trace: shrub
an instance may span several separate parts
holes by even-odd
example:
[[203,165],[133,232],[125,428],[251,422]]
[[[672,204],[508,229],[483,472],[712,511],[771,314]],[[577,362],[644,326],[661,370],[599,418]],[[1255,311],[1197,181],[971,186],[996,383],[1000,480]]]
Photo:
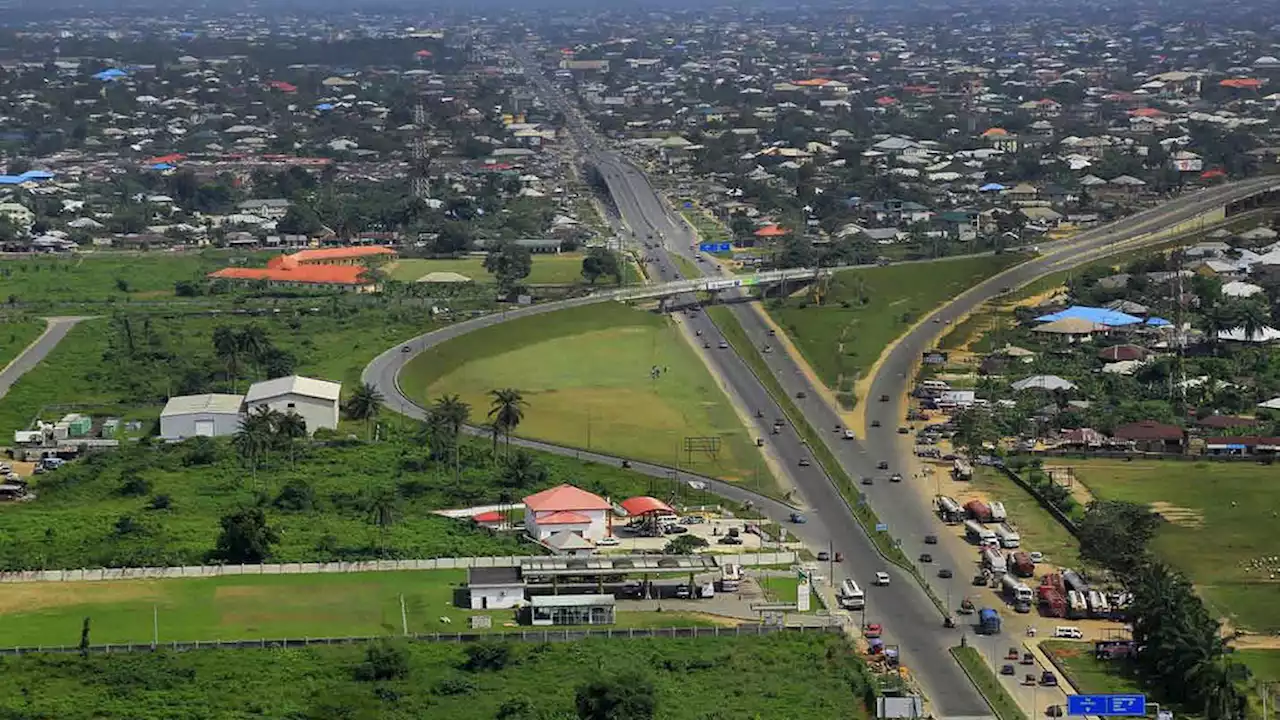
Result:
[[409,653],[405,642],[386,638],[380,638],[369,643],[366,649],[366,660],[356,667],[355,676],[358,681],[380,681],[406,678],[410,673]]

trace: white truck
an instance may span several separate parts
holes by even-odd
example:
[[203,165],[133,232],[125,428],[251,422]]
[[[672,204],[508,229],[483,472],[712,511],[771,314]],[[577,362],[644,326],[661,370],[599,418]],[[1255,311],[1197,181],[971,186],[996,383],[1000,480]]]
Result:
[[999,540],[993,530],[987,528],[979,522],[975,520],[965,520],[964,526],[968,539],[980,545],[985,545],[992,541]]
[[1005,575],[1001,580],[1002,589],[1006,597],[1013,603],[1022,602],[1028,603],[1033,601],[1033,591],[1026,585],[1017,579],[1012,575]]
[[990,571],[993,575],[1003,575],[1007,573],[1007,563],[1005,557],[997,550],[989,548],[984,548],[981,553],[982,566]]
[[1002,502],[996,501],[991,501],[988,505],[992,522],[1003,522],[1008,518],[1006,509]]
[[1020,534],[1006,523],[1002,523],[995,528],[995,533],[1000,542],[1001,547],[1007,549],[1019,548],[1020,544]]

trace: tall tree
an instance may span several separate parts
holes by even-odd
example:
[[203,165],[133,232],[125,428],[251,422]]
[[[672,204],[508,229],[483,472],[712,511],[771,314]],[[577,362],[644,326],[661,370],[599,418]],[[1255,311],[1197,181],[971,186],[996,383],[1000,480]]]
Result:
[[484,269],[495,277],[499,292],[504,296],[510,294],[519,283],[530,274],[532,266],[532,256],[530,250],[511,241],[503,241],[489,249],[483,262]]
[[575,703],[579,720],[651,720],[656,717],[657,697],[653,682],[647,676],[634,672],[627,672],[611,678],[597,678],[578,687],[575,693]]
[[397,520],[397,498],[393,491],[386,488],[380,488],[370,496],[367,509],[370,522],[377,527],[379,534],[379,556],[385,556],[385,540],[386,532]]
[[455,443],[470,417],[471,409],[470,405],[462,400],[456,393],[451,395],[443,395],[436,400],[431,409],[432,414],[440,419],[441,423],[451,432]]
[[219,326],[213,332],[212,341],[216,356],[224,363],[233,394],[235,391],[243,355],[243,349],[237,333],[229,326]]
[[215,546],[215,556],[227,562],[240,563],[261,563],[271,556],[271,547],[279,541],[279,535],[268,523],[261,507],[250,507],[237,510],[223,517],[220,522],[222,529]]
[[507,448],[509,452],[511,434],[515,431],[524,418],[524,409],[528,403],[524,400],[521,391],[512,388],[490,390],[492,402],[488,415],[495,425],[500,428],[506,438]]
[[[346,413],[349,418],[355,420],[364,420],[368,429],[379,413],[384,399],[382,395],[372,384],[364,383],[353,392],[345,406]],[[369,430],[371,439],[371,430]]]

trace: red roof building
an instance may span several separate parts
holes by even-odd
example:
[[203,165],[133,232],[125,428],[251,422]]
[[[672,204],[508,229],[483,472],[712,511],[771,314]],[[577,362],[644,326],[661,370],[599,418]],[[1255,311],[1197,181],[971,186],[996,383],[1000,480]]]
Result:
[[1185,442],[1185,431],[1180,427],[1151,420],[1144,420],[1119,426],[1114,430],[1113,435],[1115,439],[1132,443],[1136,449],[1151,452],[1182,452]]
[[769,224],[755,231],[754,234],[756,237],[767,238],[773,238],[785,236],[789,233],[786,229],[782,228],[775,224]]
[[306,250],[290,255],[277,256],[270,259],[266,268],[231,267],[222,269],[209,274],[209,278],[239,281],[262,281],[275,284],[292,285],[319,285],[334,286],[349,290],[364,291],[376,289],[375,285],[368,277],[363,262],[372,257],[393,257],[396,253],[389,248],[365,246]]
[[546,540],[554,533],[565,531],[573,532],[590,541],[597,541],[609,534],[611,529],[612,505],[609,501],[594,494],[568,484],[563,484],[524,498],[526,532],[540,543]]
[[628,516],[635,517],[653,513],[660,514],[676,514],[675,510],[663,501],[647,496],[638,496],[621,501],[620,505],[626,512]]

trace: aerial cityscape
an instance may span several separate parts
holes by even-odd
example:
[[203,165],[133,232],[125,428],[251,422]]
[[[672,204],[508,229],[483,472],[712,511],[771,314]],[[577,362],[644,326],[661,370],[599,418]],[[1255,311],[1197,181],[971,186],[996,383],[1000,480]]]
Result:
[[211,718],[538,720],[1028,720],[1119,717],[1268,720],[1280,695],[1280,21],[1276,2],[807,4],[378,3],[368,5],[0,2],[0,679],[0,719]]

